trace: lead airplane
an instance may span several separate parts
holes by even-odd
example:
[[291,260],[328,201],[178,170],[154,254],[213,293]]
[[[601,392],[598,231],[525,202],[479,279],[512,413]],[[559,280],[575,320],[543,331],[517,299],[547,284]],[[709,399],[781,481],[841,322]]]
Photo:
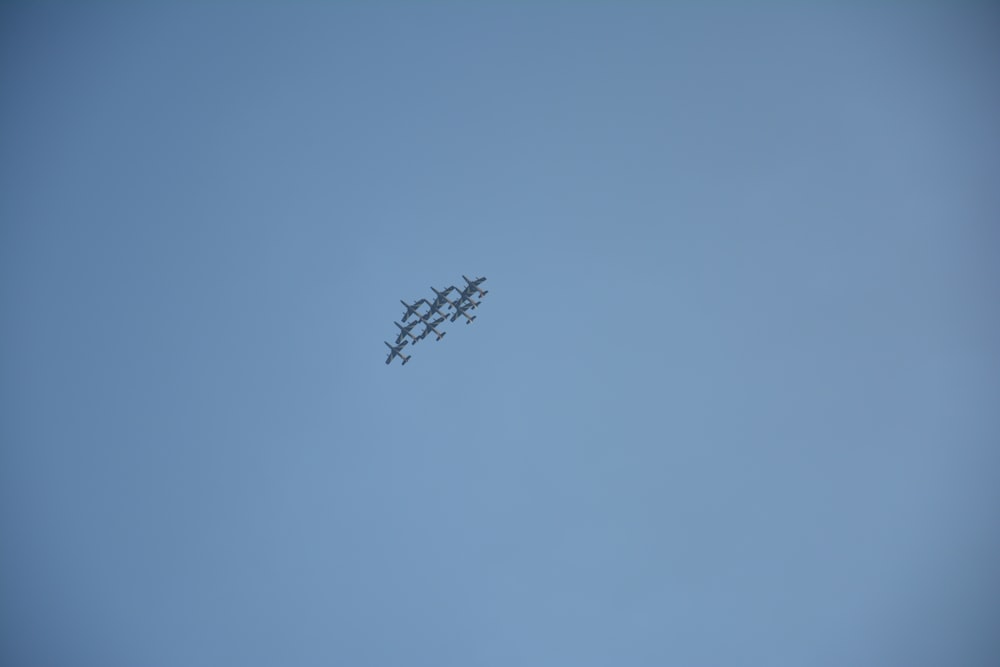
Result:
[[406,307],[406,311],[401,320],[405,323],[410,315],[418,314],[417,309],[421,303],[430,303],[425,299],[419,299],[412,304],[408,304],[404,301],[400,300],[400,303]]
[[384,343],[388,347],[390,351],[385,362],[388,365],[397,355],[403,360],[401,365],[405,365],[411,357],[406,355],[402,354],[401,350],[407,345],[408,341],[404,340],[402,343],[395,346],[391,345],[387,342]]
[[405,326],[397,322],[393,323],[401,330],[396,339],[396,343],[398,344],[403,341],[405,337],[409,337],[414,344],[420,339],[411,333],[412,329],[421,323],[418,319]]
[[470,295],[473,290],[479,293],[480,298],[484,296],[488,293],[488,290],[483,290],[478,287],[481,283],[485,281],[487,277],[481,277],[471,280],[467,277],[463,275],[462,277],[467,282],[467,287],[462,292],[464,295],[467,291]]
[[441,317],[433,321],[424,321],[424,329],[421,333],[418,338],[423,340],[432,330],[436,335],[436,340],[440,341],[447,332],[439,332],[435,327],[439,324],[445,321],[445,317]]

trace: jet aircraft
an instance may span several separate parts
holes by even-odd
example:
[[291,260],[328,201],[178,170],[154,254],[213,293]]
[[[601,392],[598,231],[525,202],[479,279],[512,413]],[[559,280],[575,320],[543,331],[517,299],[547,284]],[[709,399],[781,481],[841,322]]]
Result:
[[488,290],[483,290],[478,286],[487,279],[485,277],[481,277],[471,280],[467,277],[463,275],[462,277],[467,282],[467,287],[462,291],[464,295],[467,291],[471,294],[471,290],[478,292],[480,297],[484,297],[488,292]]
[[390,351],[385,362],[387,365],[398,355],[402,360],[401,364],[404,365],[408,362],[411,356],[403,355],[401,351],[407,344],[409,342],[404,340],[402,343],[395,346],[391,345],[387,342],[384,343],[389,349]]
[[436,314],[446,317],[449,316],[439,310],[434,309],[429,311],[425,313],[416,313],[415,316],[418,322],[426,323],[430,321],[432,315]]
[[450,321],[454,322],[460,314],[466,318],[466,324],[470,323],[477,318],[474,314],[471,318],[466,312],[469,308],[469,306],[465,306],[463,307],[456,307],[456,312],[451,316]]
[[419,299],[411,305],[406,303],[405,301],[400,300],[400,303],[406,307],[406,311],[401,320],[405,323],[410,315],[418,314],[417,309],[421,303],[430,303],[425,299]]
[[472,297],[473,292],[468,293],[462,292],[456,304],[456,307],[463,307],[474,309],[481,304],[481,301],[475,301]]
[[457,305],[446,296],[452,291],[458,289],[453,286],[449,286],[442,293],[433,287],[430,288],[436,293],[436,298],[434,303],[438,306],[442,305],[445,303],[449,304],[449,308],[457,308]]
[[433,321],[424,321],[424,329],[421,333],[418,338],[423,340],[432,330],[436,335],[436,340],[440,341],[447,332],[439,332],[435,327],[446,320],[443,316]]
[[420,324],[420,320],[416,320],[405,326],[397,322],[393,323],[401,330],[396,339],[397,344],[401,343],[406,337],[410,338],[414,344],[420,339],[411,333],[413,328]]
[[435,298],[434,302],[428,301],[428,312],[423,314],[417,313],[417,317],[424,321],[435,313],[441,316],[447,317],[449,314],[444,312],[441,308],[447,300],[441,301]]

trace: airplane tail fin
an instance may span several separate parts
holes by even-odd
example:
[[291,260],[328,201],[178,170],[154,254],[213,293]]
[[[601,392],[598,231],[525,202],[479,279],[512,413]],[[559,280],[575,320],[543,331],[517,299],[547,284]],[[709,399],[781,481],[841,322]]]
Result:
[[466,324],[470,324],[472,321],[476,319],[476,316],[472,316],[471,318],[467,319]]
[[405,365],[410,359],[412,355],[408,356],[404,355],[401,354],[402,361],[401,365]]
[[441,340],[447,332],[443,332],[437,336],[436,340]]

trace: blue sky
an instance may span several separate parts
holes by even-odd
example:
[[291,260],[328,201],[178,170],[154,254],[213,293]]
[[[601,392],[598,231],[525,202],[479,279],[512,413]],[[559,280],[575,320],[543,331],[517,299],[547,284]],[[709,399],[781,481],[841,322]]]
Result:
[[[1000,362],[1000,237],[999,14],[987,5],[696,7],[692,4],[388,5],[125,6],[113,2],[85,8],[10,4],[0,12],[0,648],[4,665],[377,665],[997,665],[1000,609]],[[406,368],[382,363],[406,301],[461,280],[462,274],[488,277],[477,322],[415,346]]]

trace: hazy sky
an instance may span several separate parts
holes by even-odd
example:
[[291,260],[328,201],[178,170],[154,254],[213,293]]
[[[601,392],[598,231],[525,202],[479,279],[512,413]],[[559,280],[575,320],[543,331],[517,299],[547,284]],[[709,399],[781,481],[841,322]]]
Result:
[[[0,25],[0,664],[30,667],[389,666],[996,666],[1000,657],[1000,14],[987,3],[824,7],[762,2],[756,9],[688,4],[510,3],[505,6],[216,3],[207,8],[101,3],[88,8],[5,4]],[[478,320],[417,344],[406,367],[383,360],[406,301],[461,281],[462,274],[488,277]]]

